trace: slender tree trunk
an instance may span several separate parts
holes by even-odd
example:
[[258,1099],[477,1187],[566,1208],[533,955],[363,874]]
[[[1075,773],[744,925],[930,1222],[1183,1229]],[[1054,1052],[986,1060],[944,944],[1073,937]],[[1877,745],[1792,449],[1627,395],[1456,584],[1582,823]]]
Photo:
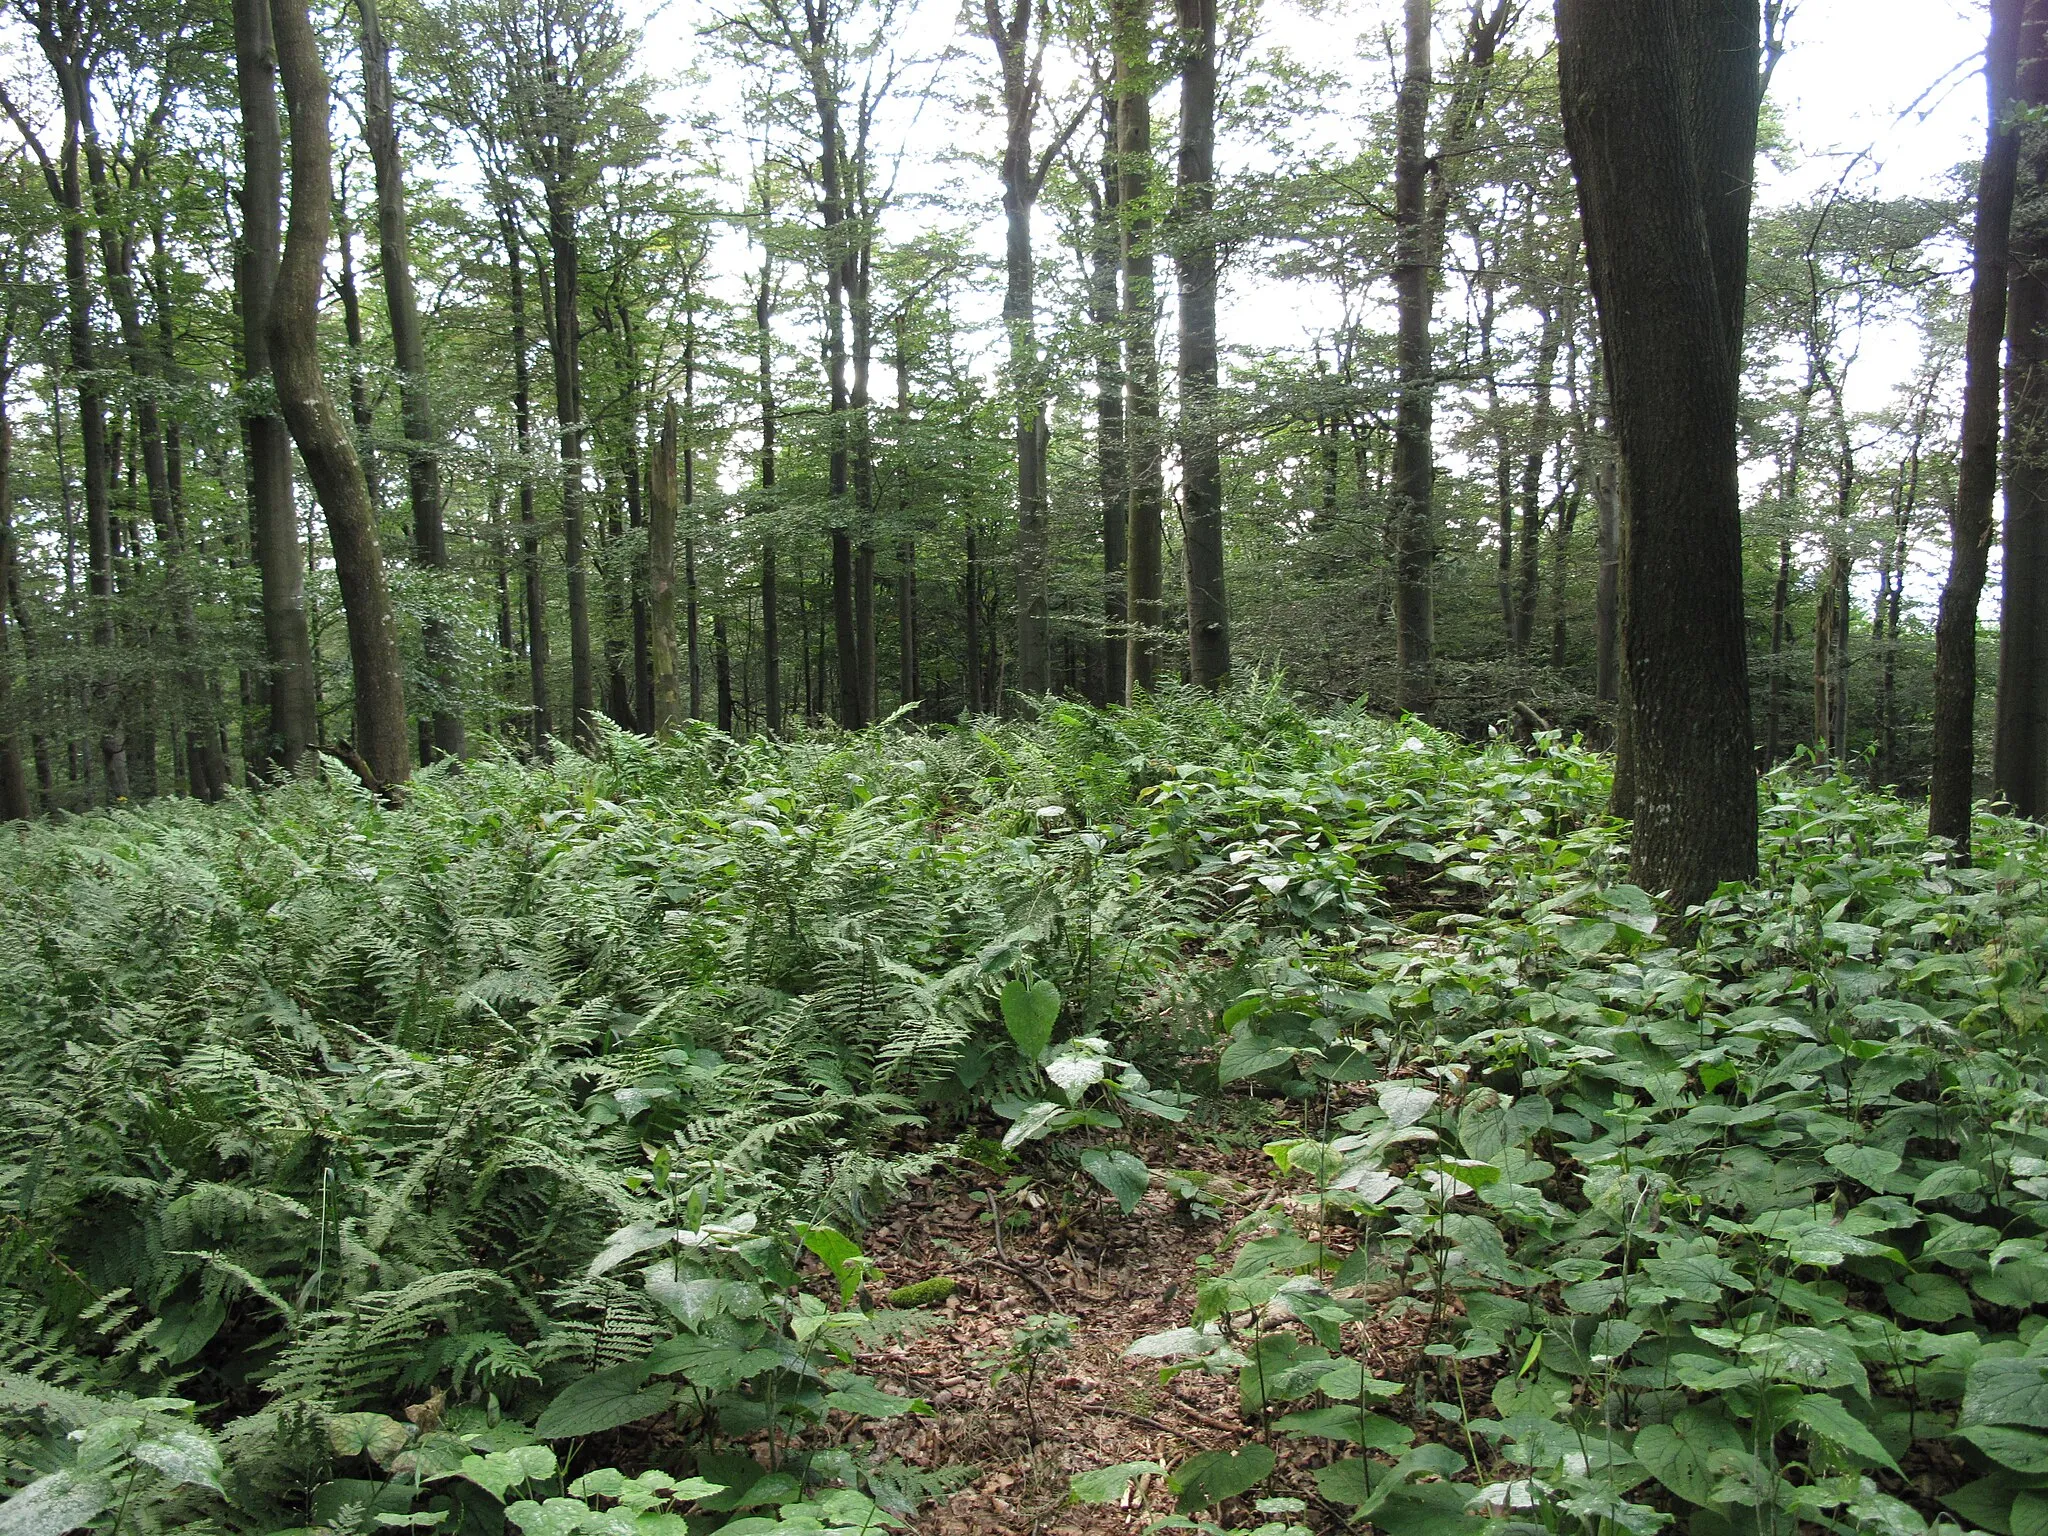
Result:
[[862,700],[862,719],[868,722],[878,718],[876,569],[875,548],[871,542],[863,540],[855,546],[854,558],[855,608],[858,659]]
[[1758,807],[1752,754],[1743,605],[1737,425],[1750,200],[1760,88],[1760,17],[1753,0],[1556,0],[1563,118],[1578,189],[1625,481],[1623,637],[1633,788],[1632,870],[1636,883],[1686,905],[1704,900],[1724,880],[1752,880],[1757,868]]
[[1553,426],[1552,386],[1569,310],[1563,302],[1545,308],[1533,380],[1533,402],[1530,426],[1531,439],[1524,458],[1519,489],[1521,521],[1518,584],[1514,631],[1517,648],[1524,651],[1533,643],[1538,596],[1541,539],[1545,517],[1541,493],[1541,469],[1549,449]]
[[734,729],[734,703],[727,619],[722,610],[714,614],[713,627],[714,664],[716,688],[717,724],[720,731],[730,735]]
[[[676,547],[678,495],[678,417],[674,400],[666,401],[651,477],[650,514],[648,525],[648,558],[650,581],[650,665],[653,695],[652,728],[658,736],[672,735],[683,716],[676,624]],[[692,621],[694,625],[694,576],[692,572]],[[692,675],[692,708],[697,703]]]
[[[769,523],[762,535],[760,570],[764,680],[763,689],[763,717],[766,734],[774,738],[783,732],[780,620],[776,538],[774,527],[775,507],[777,406],[772,367],[773,255],[764,249],[763,265],[755,297],[758,385],[761,429],[760,484],[763,504],[759,515]],[[800,651],[808,671],[807,637],[800,635]]]
[[1039,61],[1029,50],[1033,0],[1015,0],[1006,19],[997,0],[983,0],[985,32],[996,51],[1003,81],[1007,135],[1001,164],[1002,202],[1005,218],[1005,293],[1002,313],[1009,344],[1008,386],[1013,402],[1013,438],[1017,478],[1017,687],[1025,694],[1042,695],[1051,692],[1049,577],[1051,559],[1045,485],[1043,380],[1035,332],[1032,212],[1039,191],[1031,140],[1041,92]]
[[1116,103],[1113,93],[1104,99],[1104,144],[1102,164],[1102,195],[1093,224],[1089,300],[1095,360],[1097,464],[1102,513],[1103,587],[1103,641],[1100,648],[1101,681],[1096,703],[1120,703],[1126,696],[1125,675],[1128,611],[1127,577],[1128,473],[1129,449],[1126,441],[1119,291],[1122,226]]
[[1179,293],[1179,360],[1183,494],[1182,524],[1189,634],[1190,680],[1200,687],[1219,688],[1231,673],[1229,614],[1225,578],[1223,481],[1218,418],[1217,245],[1214,225],[1215,131],[1217,97],[1215,0],[1176,0],[1181,48],[1181,137],[1174,244]]
[[561,187],[551,187],[546,197],[550,264],[550,336],[559,438],[561,507],[570,625],[572,738],[579,747],[589,748],[597,709],[595,662],[590,625],[584,515],[582,391],[580,360],[580,243],[574,211]]
[[[413,558],[425,569],[446,573],[450,564],[443,513],[439,437],[428,386],[424,338],[413,277],[402,161],[395,118],[388,41],[383,31],[377,0],[355,0],[361,19],[361,55],[365,95],[364,132],[373,165],[377,210],[379,265],[398,375],[402,422],[407,444],[407,478],[413,521]],[[459,759],[465,750],[456,649],[446,621],[434,610],[440,594],[436,588],[423,629],[423,644],[432,696],[431,738],[435,756]]]
[[318,342],[318,311],[333,201],[328,82],[303,0],[272,0],[271,13],[279,76],[291,122],[291,188],[287,233],[274,291],[268,336],[282,410],[327,521],[346,613],[355,695],[356,749],[383,788],[402,783],[412,771],[399,649],[377,535],[375,512],[350,431],[335,408],[322,373]]
[[[918,703],[920,716],[924,715],[919,660],[918,608],[915,539],[906,537],[898,543],[897,620],[899,643],[899,701],[906,705]],[[898,310],[895,328],[896,411],[899,454],[908,448],[911,424],[911,398],[909,364],[907,353],[908,307]],[[907,518],[908,508],[908,467],[898,478],[898,512]]]
[[1782,756],[1781,720],[1782,712],[1783,656],[1787,638],[1787,621],[1792,570],[1792,542],[1788,535],[1779,539],[1778,571],[1773,591],[1771,658],[1768,688],[1766,764],[1776,764]]
[[970,714],[980,714],[985,707],[981,650],[980,614],[981,606],[980,566],[977,529],[970,519],[965,534],[964,636],[966,659],[964,670],[966,711]]
[[353,230],[349,215],[345,163],[336,205],[339,254],[338,288],[342,303],[345,339],[347,343],[349,399],[357,449],[372,501],[381,508],[383,500],[378,459],[373,439],[375,420],[369,384],[366,345],[360,296],[356,277]]
[[0,820],[26,820],[34,813],[23,769],[14,690],[14,649],[8,622],[7,602],[16,585],[16,558],[12,526],[12,493],[10,476],[12,440],[11,427],[4,414],[4,399],[0,399]]
[[1127,703],[1155,689],[1165,615],[1163,569],[1163,462],[1156,335],[1157,315],[1153,244],[1152,189],[1153,175],[1150,96],[1153,86],[1150,0],[1113,0],[1120,222],[1122,235],[1126,469],[1126,583],[1127,629],[1125,681]]
[[1431,352],[1431,243],[1426,197],[1428,172],[1427,129],[1433,81],[1431,54],[1433,14],[1432,0],[1405,0],[1405,65],[1396,110],[1395,174],[1397,351],[1399,385],[1394,444],[1394,518],[1397,531],[1395,585],[1396,649],[1396,708],[1403,712],[1424,712],[1434,701],[1432,581],[1435,561],[1433,414],[1435,380]]
[[515,438],[520,461],[518,500],[525,618],[527,627],[532,744],[536,753],[544,752],[553,730],[549,692],[549,650],[545,572],[541,556],[541,534],[535,507],[530,356],[521,240],[515,211],[509,207],[500,211],[499,218],[507,255],[514,376]]

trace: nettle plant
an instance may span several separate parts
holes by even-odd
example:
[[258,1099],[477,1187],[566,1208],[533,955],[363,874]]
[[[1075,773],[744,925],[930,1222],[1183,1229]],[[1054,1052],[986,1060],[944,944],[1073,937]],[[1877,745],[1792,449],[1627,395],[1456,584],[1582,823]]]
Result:
[[1005,1027],[1032,1080],[1055,1096],[1029,1100],[1013,1095],[998,1096],[991,1105],[997,1114],[1012,1122],[1001,1143],[1004,1152],[1055,1137],[1083,1171],[1109,1193],[1126,1216],[1135,1210],[1152,1183],[1152,1170],[1128,1147],[1094,1143],[1074,1146],[1067,1133],[1113,1132],[1125,1129],[1124,1111],[1174,1122],[1187,1116],[1193,1096],[1174,1090],[1154,1087],[1135,1065],[1114,1055],[1108,1040],[1096,1035],[1077,1035],[1056,1043],[1052,1040],[1062,1008],[1062,994],[1052,982],[1040,978],[1012,977],[1001,990],[1000,1005]]

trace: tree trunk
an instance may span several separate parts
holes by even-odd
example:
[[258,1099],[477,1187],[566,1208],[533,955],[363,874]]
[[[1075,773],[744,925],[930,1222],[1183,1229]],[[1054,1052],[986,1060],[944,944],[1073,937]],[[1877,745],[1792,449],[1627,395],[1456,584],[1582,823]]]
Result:
[[1435,557],[1433,427],[1434,382],[1431,343],[1431,255],[1426,200],[1428,170],[1427,125],[1433,85],[1431,55],[1433,8],[1431,0],[1405,0],[1405,65],[1396,110],[1395,213],[1397,228],[1394,274],[1398,332],[1396,348],[1399,385],[1394,444],[1393,516],[1396,529],[1396,708],[1403,712],[1424,712],[1434,700],[1432,579]]
[[[364,135],[372,159],[376,197],[380,271],[398,376],[402,423],[407,443],[408,489],[413,521],[413,557],[421,567],[445,573],[450,565],[444,521],[438,435],[429,394],[424,340],[413,277],[402,161],[395,119],[388,41],[382,28],[377,0],[356,0],[361,20],[361,56],[365,95]],[[460,707],[456,651],[446,621],[433,611],[442,595],[437,585],[431,592],[423,633],[426,668],[432,692],[432,744],[436,756],[460,759],[464,749],[464,724]]]
[[1103,640],[1100,646],[1098,705],[1124,700],[1128,610],[1127,586],[1128,450],[1125,434],[1119,283],[1121,262],[1121,184],[1118,168],[1116,103],[1113,94],[1104,100],[1104,145],[1101,169],[1102,195],[1093,223],[1089,301],[1095,360],[1096,440],[1103,548]]
[[713,628],[714,667],[715,671],[717,722],[719,731],[729,734],[734,730],[734,705],[727,618],[721,610],[714,615]]
[[378,541],[375,513],[350,432],[334,405],[323,376],[318,344],[318,312],[333,200],[328,82],[303,0],[272,0],[271,12],[279,75],[291,123],[291,187],[287,232],[276,280],[268,334],[283,415],[303,458],[330,533],[346,613],[355,695],[356,748],[384,788],[404,782],[411,770],[400,654]]
[[548,191],[547,208],[551,278],[550,335],[561,469],[561,512],[571,635],[571,735],[579,747],[588,748],[594,740],[592,729],[597,708],[596,679],[589,614],[584,517],[582,391],[580,361],[580,243],[573,211],[559,186]]
[[11,521],[12,495],[10,476],[12,439],[11,427],[4,415],[4,400],[0,400],[0,820],[27,820],[33,812],[24,772],[14,695],[14,657],[7,610],[8,595],[15,589],[15,552]]
[[1781,721],[1782,711],[1783,655],[1787,637],[1787,621],[1793,557],[1791,538],[1780,537],[1778,569],[1773,591],[1770,673],[1768,687],[1766,764],[1776,764],[1782,755]]
[[965,686],[965,709],[970,714],[980,714],[984,709],[980,622],[981,595],[977,529],[970,519],[965,532],[965,573],[964,584],[965,664],[963,670]]
[[1540,569],[1540,551],[1545,512],[1541,496],[1541,471],[1550,446],[1553,418],[1552,389],[1563,333],[1568,320],[1568,306],[1559,302],[1545,308],[1535,367],[1529,444],[1523,462],[1519,489],[1521,522],[1517,600],[1515,610],[1514,639],[1517,649],[1526,651],[1534,639]]
[[1042,92],[1038,59],[1029,53],[1032,0],[1015,0],[1007,20],[997,0],[983,0],[985,32],[996,51],[1003,79],[1006,133],[1000,170],[1005,221],[1005,293],[1002,312],[1009,348],[1008,388],[1013,402],[1013,439],[1017,477],[1017,687],[1026,694],[1046,694],[1052,689],[1049,628],[1050,552],[1045,483],[1043,379],[1035,333],[1032,210],[1039,190],[1030,140]]
[[[2048,187],[2048,135],[2027,124],[2023,128],[2011,246],[2011,280],[2008,331],[2006,497],[1994,775],[1997,792],[2019,815],[2036,818],[2048,813],[2048,211],[2039,206]],[[2036,62],[2022,57],[2021,77],[2032,76]]]
[[[765,250],[755,306],[759,400],[761,428],[760,482],[763,504],[759,515],[770,522],[762,537],[760,568],[764,673],[763,714],[765,733],[774,738],[783,731],[779,602],[776,537],[773,525],[775,506],[777,408],[772,369],[772,352],[773,256]],[[800,635],[800,651],[808,668],[808,649]]]
[[1151,206],[1153,175],[1150,96],[1153,85],[1150,0],[1113,0],[1120,222],[1122,237],[1123,280],[1122,331],[1126,388],[1126,612],[1125,690],[1127,703],[1154,689],[1165,618],[1163,570],[1163,454],[1155,335],[1157,322]]
[[1182,62],[1181,133],[1174,247],[1178,281],[1180,330],[1178,367],[1183,487],[1183,536],[1191,682],[1214,690],[1231,674],[1231,658],[1223,522],[1223,482],[1218,422],[1217,245],[1214,223],[1214,155],[1217,96],[1215,0],[1176,0]]
[[[650,597],[649,649],[653,696],[652,730],[661,737],[673,734],[683,716],[676,620],[676,550],[678,495],[678,417],[674,400],[666,401],[650,479],[650,513],[647,532]],[[692,575],[692,618],[694,622],[694,579]]]
[[1632,870],[1636,883],[1687,905],[1703,901],[1723,881],[1755,878],[1758,818],[1744,631],[1737,424],[1749,209],[1759,97],[1760,23],[1754,0],[1557,0],[1561,92],[1566,138],[1577,182],[1625,480],[1623,639],[1633,783]]
[[1594,494],[1598,516],[1595,633],[1596,655],[1596,697],[1603,702],[1614,702],[1618,695],[1618,663],[1619,573],[1620,565],[1617,466],[1611,459],[1596,471]]
[[524,600],[528,637],[532,745],[537,754],[544,751],[553,729],[549,693],[549,653],[545,573],[541,558],[541,535],[535,508],[530,360],[521,241],[515,211],[508,206],[498,214],[507,252],[514,377],[515,432],[520,462],[519,507]]
[[870,722],[878,718],[876,573],[875,546],[864,539],[856,545],[854,555],[854,579],[857,652],[862,700],[862,719]]
[[[2040,55],[2045,7],[2040,0],[1991,0],[1986,72],[1990,128],[1978,186],[1971,299],[1967,335],[1960,466],[1950,519],[1950,560],[1937,618],[1929,836],[1950,838],[1960,861],[1969,859],[1971,805],[1974,798],[1977,611],[1986,575],[1998,470],[2000,367],[2006,320],[2011,229],[2020,135],[2013,111],[2024,14],[2031,56]],[[2029,83],[2040,88],[2038,69]]]

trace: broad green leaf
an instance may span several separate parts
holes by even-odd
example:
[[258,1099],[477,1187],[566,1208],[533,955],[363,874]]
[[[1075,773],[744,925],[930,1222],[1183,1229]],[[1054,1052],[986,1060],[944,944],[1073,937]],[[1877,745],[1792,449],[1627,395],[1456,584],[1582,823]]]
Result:
[[1276,1459],[1272,1449],[1254,1443],[1234,1452],[1212,1451],[1199,1454],[1176,1466],[1168,1481],[1177,1497],[1177,1507],[1182,1513],[1206,1508],[1243,1493],[1264,1480],[1275,1469]]
[[1386,1416],[1346,1404],[1286,1415],[1275,1422],[1274,1429],[1281,1434],[1335,1440],[1361,1447],[1393,1453],[1404,1450],[1413,1442],[1415,1433],[1412,1428]]
[[62,1536],[87,1524],[115,1502],[112,1486],[98,1478],[78,1478],[68,1469],[39,1478],[0,1502],[0,1536]]
[[153,1467],[169,1482],[175,1485],[192,1484],[208,1488],[217,1493],[222,1492],[221,1479],[224,1469],[219,1451],[211,1439],[196,1430],[174,1429],[138,1442],[130,1453],[137,1459]]
[[592,1516],[592,1510],[580,1500],[553,1496],[543,1503],[524,1499],[506,1507],[505,1516],[527,1536],[575,1536]]
[[1114,1197],[1123,1214],[1130,1215],[1142,1200],[1150,1185],[1152,1173],[1143,1162],[1128,1151],[1096,1147],[1085,1150],[1079,1158],[1082,1168]]
[[2025,1490],[2017,1494],[2011,1512],[2012,1536],[2048,1536],[2048,1495],[2032,1490]]
[[857,1244],[836,1229],[829,1226],[815,1226],[799,1223],[794,1227],[804,1248],[816,1256],[834,1278],[839,1288],[842,1306],[849,1303],[860,1286],[873,1273],[878,1273]]
[[1920,1322],[1939,1323],[1973,1315],[1973,1309],[1968,1292],[1950,1276],[1936,1273],[1912,1273],[1886,1285],[1885,1294],[1893,1309],[1904,1317]]
[[1226,1085],[1287,1064],[1293,1059],[1295,1053],[1247,1030],[1242,1028],[1224,1049],[1218,1065],[1218,1085]]
[[1681,1411],[1670,1423],[1646,1425],[1636,1435],[1632,1453],[1657,1481],[1679,1497],[1699,1506],[1711,1503],[1719,1475],[1710,1462],[1717,1453],[1741,1449],[1742,1434],[1716,1409],[1693,1407]]
[[557,1468],[555,1453],[546,1446],[531,1445],[517,1447],[466,1459],[455,1468],[456,1474],[484,1489],[502,1502],[511,1488],[532,1480],[544,1480],[553,1476]]
[[1582,920],[1572,921],[1557,931],[1558,942],[1569,952],[1581,959],[1587,958],[1605,948],[1616,937],[1617,927],[1613,922],[1605,920]]
[[870,1419],[887,1419],[911,1413],[930,1413],[932,1407],[922,1399],[898,1396],[884,1390],[870,1378],[850,1372],[833,1372],[830,1379],[834,1389],[826,1394],[824,1400],[828,1406],[843,1412]]
[[2011,1425],[2048,1429],[2048,1359],[2026,1358],[2000,1358],[1980,1361],[1970,1369],[1958,1421],[1960,1426]]
[[1940,1502],[1959,1515],[1972,1527],[2001,1536],[2012,1536],[2011,1513],[2017,1490],[2010,1473],[1997,1473],[1972,1481],[1939,1496]]
[[1006,1029],[1021,1055],[1028,1061],[1036,1063],[1049,1046],[1061,1005],[1061,995],[1055,984],[1043,979],[1026,980],[1020,977],[1009,980],[1002,989],[1000,1003]]
[[652,1416],[668,1408],[674,1397],[674,1389],[666,1382],[644,1385],[646,1365],[634,1363],[601,1370],[572,1383],[550,1403],[534,1426],[534,1433],[540,1440],[579,1437],[605,1432]]
[[1887,1149],[1843,1142],[1828,1147],[1822,1156],[1829,1165],[1867,1187],[1882,1192],[1902,1165],[1902,1158],[1898,1153]]
[[1810,1431],[1812,1435],[1863,1463],[1881,1466],[1896,1472],[1900,1470],[1891,1455],[1868,1427],[1853,1416],[1841,1402],[1830,1396],[1809,1393],[1794,1405],[1790,1418]]
[[1058,1119],[1073,1112],[1066,1106],[1049,1102],[1038,1102],[1026,1108],[1001,1140],[1004,1151],[1014,1151],[1018,1146],[1046,1135]]
[[1995,1462],[2019,1473],[2030,1475],[2048,1474],[2048,1436],[2025,1429],[2002,1426],[1971,1426],[1956,1431],[1958,1437],[1967,1440]]
[[1074,1502],[1088,1504],[1105,1504],[1120,1501],[1129,1485],[1144,1475],[1165,1476],[1166,1469],[1160,1462],[1139,1461],[1101,1468],[1074,1475],[1070,1480],[1070,1497]]
[[367,1455],[381,1465],[387,1464],[405,1448],[412,1437],[409,1424],[378,1413],[358,1412],[331,1416],[327,1422],[329,1442],[335,1454],[340,1457]]
[[1417,1083],[1401,1081],[1380,1084],[1375,1090],[1376,1100],[1393,1128],[1403,1128],[1419,1122],[1438,1101],[1439,1094]]
[[587,1276],[593,1278],[600,1276],[640,1253],[660,1246],[672,1240],[677,1235],[674,1228],[661,1224],[636,1223],[613,1233],[588,1267]]

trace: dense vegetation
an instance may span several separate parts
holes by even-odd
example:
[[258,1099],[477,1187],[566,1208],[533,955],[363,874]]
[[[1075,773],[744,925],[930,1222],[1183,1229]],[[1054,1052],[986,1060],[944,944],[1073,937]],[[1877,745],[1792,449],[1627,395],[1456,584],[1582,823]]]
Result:
[[[1146,1161],[1182,1127],[1248,1125],[1270,1154],[1267,1194],[1190,1284],[1186,1328],[1129,1342],[1138,1362],[1235,1378],[1241,1444],[1173,1463],[1083,1470],[1069,1514],[1149,1477],[1193,1519],[1330,1529],[1359,1514],[1396,1536],[1467,1532],[1848,1531],[1914,1536],[1941,1520],[2009,1536],[2036,1530],[2048,1468],[2048,1140],[2042,1018],[2043,853],[2030,825],[1983,817],[1974,869],[1931,860],[1912,808],[1816,770],[1765,779],[1761,882],[1721,893],[1681,932],[1633,885],[1603,759],[1553,737],[1472,747],[1414,724],[1306,716],[1278,693],[1172,694],[1136,713],[1056,703],[1028,722],[744,743],[700,727],[657,745],[619,731],[542,766],[488,758],[423,774],[397,809],[332,774],[209,807],[176,800],[23,829],[1,841],[0,1446],[6,1532],[405,1527],[522,1532],[881,1530],[949,1487],[949,1471],[866,1456],[861,1425],[925,1407],[877,1384],[863,1357],[917,1319],[861,1250],[863,1233],[913,1179],[982,1166],[1032,1177],[1116,1221],[1147,1199],[1201,1212],[1201,1192]],[[1057,1320],[994,1368],[1026,1370]]]

